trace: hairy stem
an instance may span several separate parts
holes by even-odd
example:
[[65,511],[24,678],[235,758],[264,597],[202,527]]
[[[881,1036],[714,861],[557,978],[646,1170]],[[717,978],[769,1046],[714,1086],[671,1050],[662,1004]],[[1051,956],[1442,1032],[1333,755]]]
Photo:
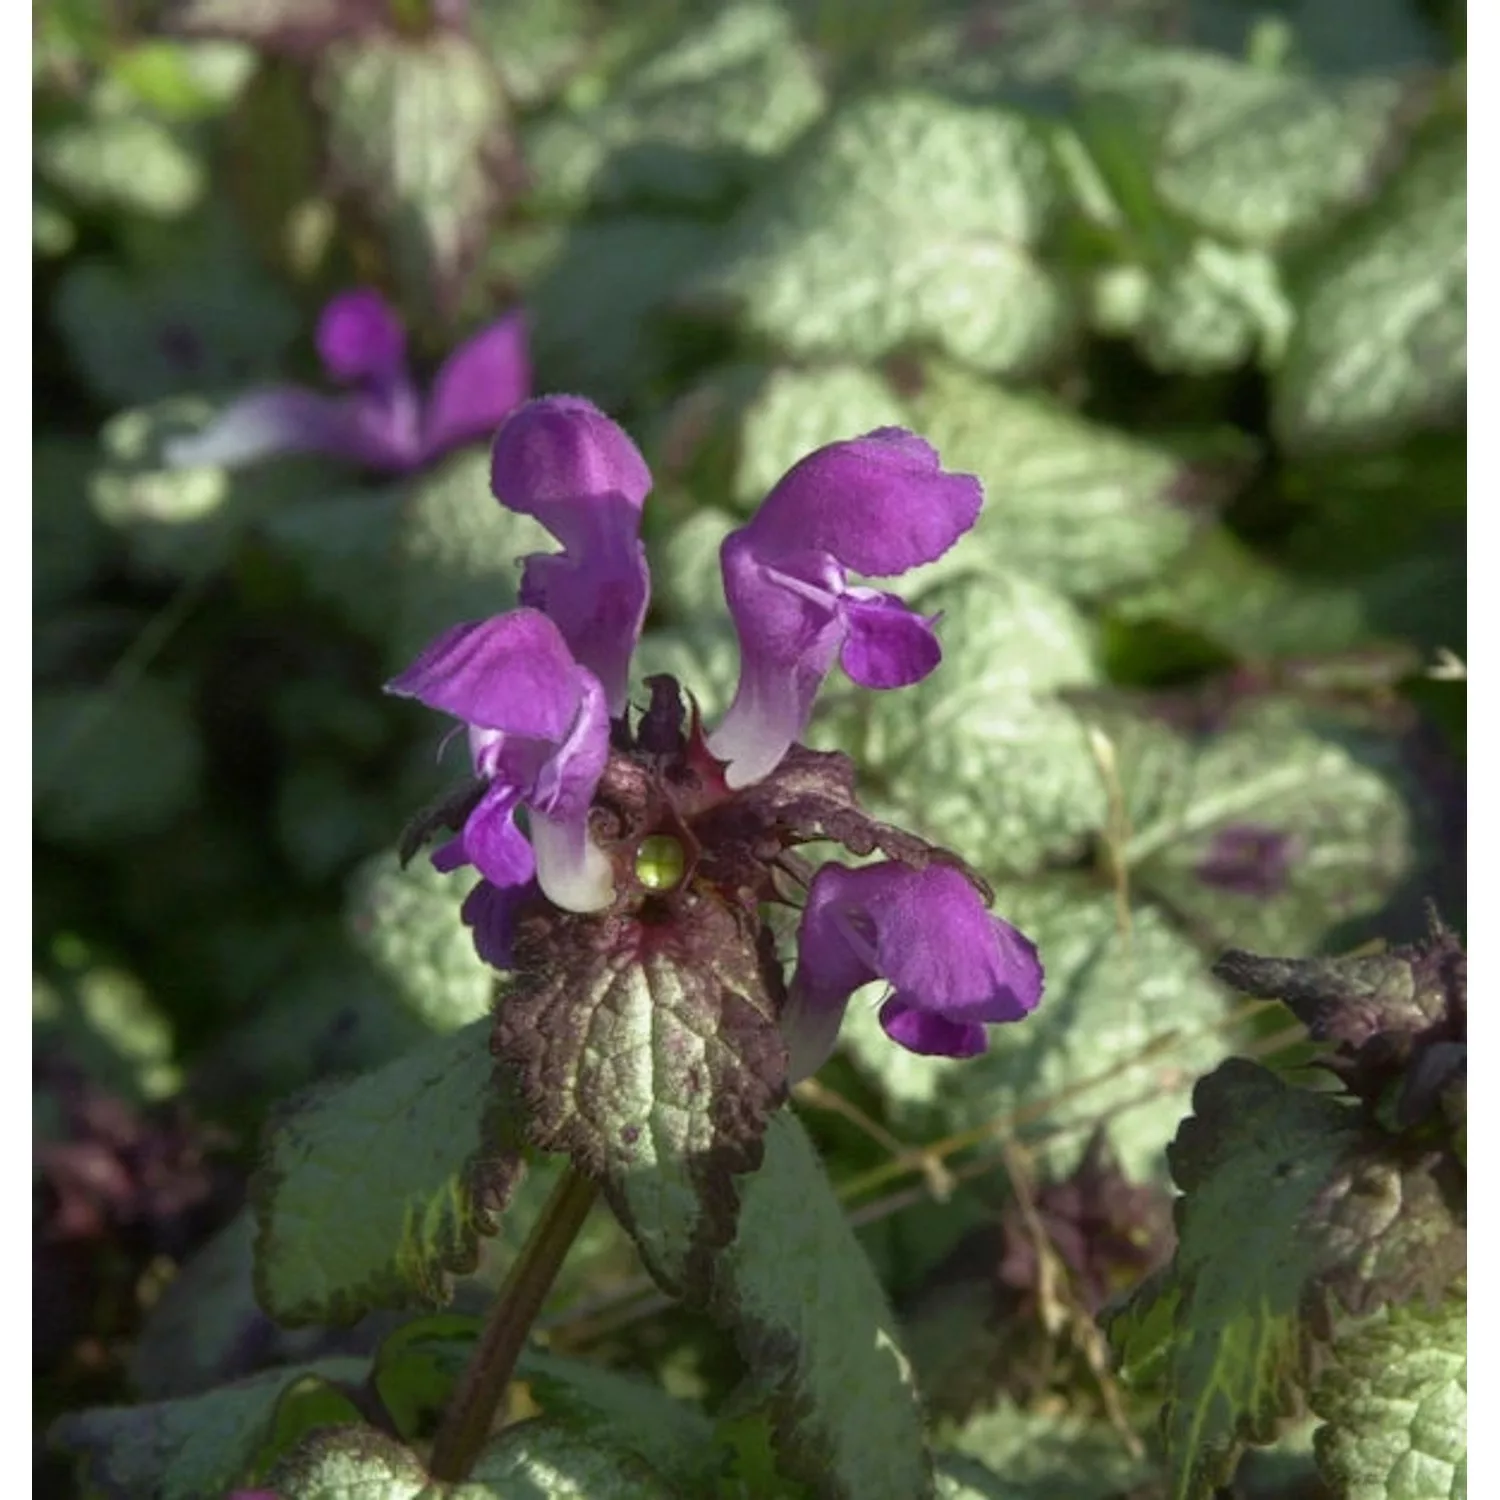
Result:
[[461,1377],[434,1442],[428,1468],[434,1478],[451,1483],[464,1482],[490,1434],[496,1414],[529,1331],[598,1193],[594,1181],[568,1166],[507,1275],[471,1360]]

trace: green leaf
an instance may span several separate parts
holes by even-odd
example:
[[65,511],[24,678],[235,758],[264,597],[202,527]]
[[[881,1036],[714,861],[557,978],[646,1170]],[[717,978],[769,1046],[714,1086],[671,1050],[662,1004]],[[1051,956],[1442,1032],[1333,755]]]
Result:
[[989,373],[1018,374],[1038,367],[1054,353],[1072,321],[1065,289],[1035,255],[1061,209],[1062,188],[1045,139],[1031,122],[1014,113],[977,109],[919,93],[868,96],[843,107],[754,194],[734,218],[716,266],[690,290],[688,301],[707,316],[728,316],[750,334],[801,358],[849,357],[870,361],[910,344],[932,346]]
[[555,544],[536,521],[503,508],[490,492],[488,452],[471,448],[451,456],[439,466],[414,480],[402,503],[393,545],[397,571],[394,607],[387,610],[387,666],[393,671],[402,669],[436,636],[459,621],[485,618],[515,607],[521,578],[517,558],[536,551],[555,551]]
[[1007,1500],[1110,1500],[1151,1477],[1148,1465],[1128,1452],[1119,1433],[1102,1423],[1064,1414],[1034,1413],[1004,1403],[967,1421],[952,1437],[957,1452],[982,1461],[988,1470],[1004,1477],[1005,1488],[999,1492]]
[[422,856],[403,870],[393,855],[380,855],[366,862],[351,878],[346,919],[355,942],[406,1005],[432,1029],[449,1033],[490,1014],[496,981],[494,973],[476,955],[471,932],[461,920],[460,906],[473,880],[472,873],[441,874]]
[[933,1492],[916,1395],[897,1340],[895,1319],[803,1129],[793,1116],[782,1110],[768,1124],[763,1165],[743,1181],[738,1235],[731,1247],[713,1262],[712,1314],[733,1331],[757,1385],[771,1396],[779,1455],[785,1468],[822,1500],[916,1500]]
[[32,599],[33,613],[52,610],[85,592],[107,556],[109,536],[89,505],[87,481],[93,466],[93,455],[84,443],[47,436],[32,443]]
[[717,227],[691,219],[638,214],[578,222],[571,226],[550,263],[525,292],[533,322],[533,355],[545,389],[579,390],[610,411],[637,399],[669,368],[674,350],[660,315],[685,282],[706,262],[721,233]]
[[529,1351],[523,1354],[517,1370],[544,1415],[557,1427],[572,1429],[593,1442],[628,1450],[647,1463],[667,1481],[691,1495],[719,1465],[714,1425],[699,1407],[671,1398],[665,1391],[638,1378],[562,1356]]
[[368,1365],[364,1359],[337,1358],[299,1367],[277,1369],[198,1396],[131,1407],[97,1408],[63,1416],[53,1430],[53,1442],[83,1458],[90,1492],[116,1500],[198,1500],[227,1491],[253,1475],[259,1459],[310,1420],[339,1423],[359,1419],[353,1405],[333,1391],[327,1382],[361,1380]]
[[1321,1374],[1311,1396],[1312,1409],[1326,1422],[1315,1438],[1319,1468],[1331,1489],[1346,1500],[1462,1500],[1467,1494],[1467,1299],[1458,1295],[1430,1307],[1421,1302],[1392,1307],[1338,1335],[1331,1364]]
[[1198,525],[1192,506],[1212,480],[1172,452],[1124,432],[1085,420],[1049,397],[1008,391],[955,370],[932,366],[910,404],[917,430],[940,450],[945,468],[976,473],[985,486],[985,502],[974,531],[959,546],[970,561],[987,551],[994,563],[1072,596],[1088,598],[1152,578],[1186,547]]
[[1069,601],[1016,572],[957,573],[926,588],[905,588],[902,595],[924,615],[940,614],[944,660],[937,671],[917,685],[890,694],[847,692],[842,702],[830,692],[825,714],[861,767],[873,812],[961,853],[988,873],[1033,872],[1050,859],[1074,858],[1107,817],[1105,785],[1078,715],[1055,696],[1057,688],[1087,685],[1096,679],[1088,627]]
[[495,67],[507,98],[520,110],[532,110],[546,103],[585,59],[590,45],[591,8],[587,0],[478,0],[469,7],[469,22],[476,37]]
[[1151,181],[1164,206],[1217,237],[1270,250],[1321,229],[1366,200],[1397,159],[1413,124],[1411,87],[1396,79],[1371,77],[1336,83],[1259,67],[1210,52],[1154,47],[1104,55],[1083,73],[1080,84],[1084,96],[1123,102],[1152,145]]
[[1370,209],[1302,268],[1293,286],[1299,317],[1273,388],[1273,425],[1283,445],[1295,451],[1388,447],[1422,428],[1461,426],[1466,382],[1466,150],[1462,133],[1435,138],[1418,151]]
[[378,35],[329,47],[319,60],[330,172],[338,189],[353,194],[384,231],[391,265],[411,304],[448,315],[457,307],[513,173],[507,109],[499,80],[484,54],[462,35],[443,30],[416,41]]
[[1125,1175],[1138,1180],[1161,1175],[1163,1149],[1188,1105],[1188,1080],[1222,1058],[1229,1045],[1223,992],[1206,976],[1201,955],[1149,904],[1132,908],[1125,928],[1115,898],[1080,882],[1055,879],[997,889],[994,911],[1036,942],[1045,971],[1045,993],[1039,1009],[1022,1023],[992,1029],[987,1053],[961,1061],[914,1055],[898,1047],[880,1030],[874,1009],[856,999],[847,1013],[840,1039],[860,1067],[880,1082],[896,1129],[910,1140],[992,1124],[1020,1136],[1048,1176],[1067,1176],[1081,1158],[1092,1126],[1102,1120]]
[[487,1043],[489,1022],[483,1019],[427,1045],[352,1083],[320,1089],[268,1131],[264,1160],[253,1191],[259,1225],[255,1282],[261,1304],[280,1322],[292,1326],[314,1322],[348,1323],[376,1306],[439,1305],[449,1296],[450,1274],[474,1269],[481,1234],[490,1233],[519,1163],[508,1148],[507,1102],[497,1086]]
[[[1118,746],[1121,779],[1132,786],[1129,811],[1132,831],[1123,851],[1133,882],[1165,903],[1212,947],[1245,946],[1269,952],[1302,952],[1318,944],[1337,924],[1372,917],[1419,866],[1418,828],[1404,792],[1395,745],[1320,720],[1293,702],[1269,700],[1240,711],[1227,730],[1204,740],[1196,750],[1161,730]],[[1135,761],[1149,754],[1149,770],[1139,773]]]
[[188,696],[178,685],[151,677],[112,685],[43,690],[34,697],[32,711],[33,756],[39,772],[33,785],[33,814],[40,832],[65,844],[86,847],[136,839],[166,827],[190,809],[197,801],[202,751]]
[[611,1445],[598,1443],[546,1422],[529,1422],[508,1429],[481,1453],[467,1482],[455,1485],[433,1481],[413,1452],[370,1427],[316,1434],[267,1475],[266,1485],[289,1500],[514,1500],[534,1496],[554,1500],[677,1500],[682,1492],[670,1487],[633,1453]]
[[1178,1207],[1179,1243],[1170,1278],[1180,1288],[1175,1336],[1168,1362],[1163,1426],[1174,1479],[1173,1497],[1204,1497],[1230,1477],[1242,1442],[1270,1440],[1276,1421],[1296,1410],[1306,1375],[1308,1333],[1300,1316],[1304,1295],[1330,1258],[1324,1238],[1303,1228],[1359,1141],[1359,1117],[1336,1098],[1295,1089],[1255,1063],[1234,1058],[1197,1084],[1193,1116],[1185,1121],[1169,1153],[1174,1178],[1185,1195]]
[[709,207],[736,193],[822,113],[826,95],[814,63],[782,6],[751,0],[730,5],[653,56],[617,83],[606,100],[591,110],[544,119],[527,137],[526,152],[535,192],[541,203],[574,209],[583,204]]
[[[715,632],[732,630],[720,569],[720,548],[727,534],[741,524],[740,519],[708,506],[695,509],[680,520],[672,521],[648,546],[652,567],[652,605],[677,621],[682,632],[696,640],[704,630]],[[638,679],[648,675],[637,669]],[[684,680],[684,685],[692,689],[692,682]]]
[[58,287],[54,316],[69,353],[94,393],[108,406],[143,405],[177,394],[235,393],[258,380],[274,377],[302,319],[286,293],[258,266],[226,214],[218,213],[191,231],[172,230],[162,254],[142,265],[102,259],[82,260],[68,267]]
[[628,918],[603,926],[594,918],[555,914],[517,931],[515,982],[497,1009],[494,1053],[517,1077],[529,1139],[542,1150],[567,1152],[581,1169],[600,1180],[611,1205],[634,1237],[649,1268],[669,1288],[701,1288],[715,1256],[733,1237],[737,1197],[732,1175],[757,1168],[765,1120],[785,1090],[786,1050],[775,1020],[782,979],[773,957],[759,945],[754,924],[723,907],[704,900],[659,926]]

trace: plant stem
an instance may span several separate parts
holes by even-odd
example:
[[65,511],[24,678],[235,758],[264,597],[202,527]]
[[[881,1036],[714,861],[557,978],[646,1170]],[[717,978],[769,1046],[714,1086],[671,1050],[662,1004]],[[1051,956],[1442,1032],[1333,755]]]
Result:
[[569,1165],[554,1190],[505,1279],[471,1360],[461,1377],[434,1442],[428,1468],[434,1478],[454,1484],[466,1480],[491,1431],[496,1414],[529,1331],[597,1195],[596,1183]]

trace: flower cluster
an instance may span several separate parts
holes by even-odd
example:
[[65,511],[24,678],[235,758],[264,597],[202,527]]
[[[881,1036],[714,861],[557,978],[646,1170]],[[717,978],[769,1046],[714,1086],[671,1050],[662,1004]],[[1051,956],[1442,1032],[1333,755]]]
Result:
[[326,454],[378,472],[403,473],[422,467],[452,449],[491,436],[501,419],[528,396],[531,377],[526,325],[517,311],[485,327],[455,350],[437,370],[425,401],[409,371],[404,329],[395,311],[373,289],[358,289],[336,296],[324,309],[316,330],[316,348],[329,379],[351,389],[337,397],[293,385],[267,387],[232,403],[206,430],[170,443],[164,456],[172,467],[236,467],[280,454],[307,452]]
[[[454,833],[432,856],[442,870],[473,866],[482,878],[464,907],[481,955],[501,968],[513,965],[519,926],[550,910],[576,936],[578,913],[660,929],[690,924],[707,900],[743,915],[800,892],[803,907],[791,986],[776,1000],[793,1078],[813,1072],[831,1050],[852,992],[876,980],[890,986],[879,1017],[890,1038],[916,1052],[964,1057],[984,1050],[986,1024],[1022,1019],[1041,999],[1042,970],[1031,942],[988,911],[983,884],[954,856],[871,819],[856,805],[849,759],[799,746],[821,684],[837,664],[856,684],[889,690],[922,680],[941,660],[934,620],[853,577],[890,578],[941,556],[976,520],[983,494],[975,477],[944,471],[933,448],[913,433],[890,427],[820,449],[797,463],[722,547],[722,574],[741,653],[739,687],[723,720],[707,734],[670,677],[650,679],[650,700],[632,724],[630,660],[649,605],[650,577],[638,528],[652,476],[630,437],[587,400],[562,395],[525,403],[506,420],[494,442],[492,480],[499,503],[539,520],[562,550],[526,559],[519,609],[447,630],[387,687],[452,717],[466,727],[475,783],[441,819]],[[853,869],[832,862],[813,871],[791,848],[821,839],[885,858]]]

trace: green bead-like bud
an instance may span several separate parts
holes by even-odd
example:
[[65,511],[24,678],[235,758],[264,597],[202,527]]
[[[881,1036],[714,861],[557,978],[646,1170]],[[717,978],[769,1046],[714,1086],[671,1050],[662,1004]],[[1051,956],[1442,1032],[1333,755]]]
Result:
[[642,841],[637,851],[634,868],[636,877],[642,886],[653,893],[673,890],[682,881],[686,863],[684,850],[679,841],[670,835],[651,835]]

